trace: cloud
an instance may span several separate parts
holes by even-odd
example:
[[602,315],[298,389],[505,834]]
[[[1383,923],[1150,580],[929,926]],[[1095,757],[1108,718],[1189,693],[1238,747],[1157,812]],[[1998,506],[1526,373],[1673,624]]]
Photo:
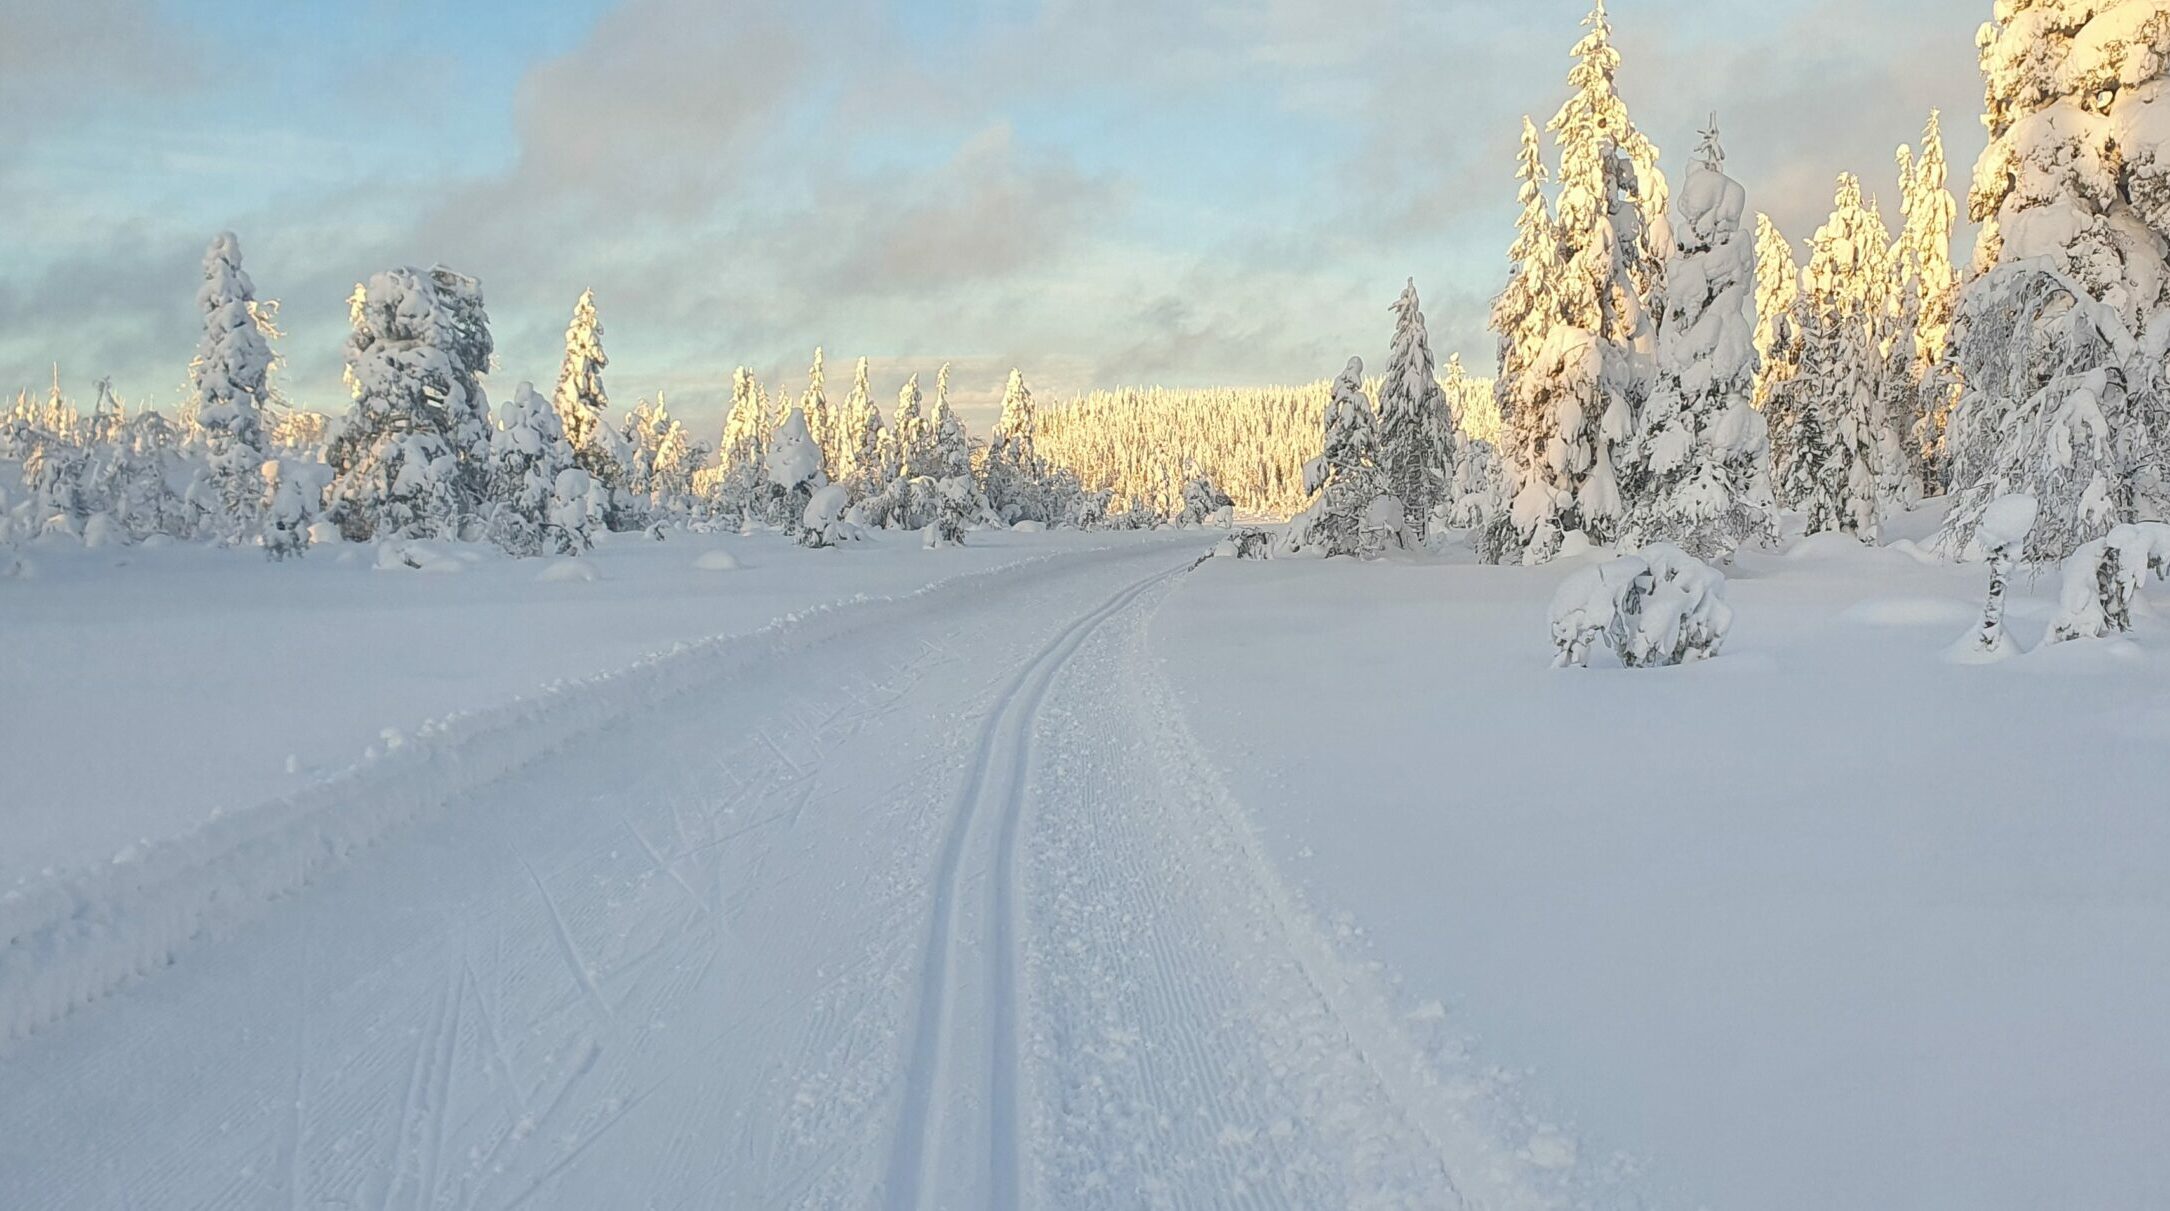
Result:
[[[148,0],[29,5],[30,36],[0,40],[0,98],[55,92],[55,78],[91,82],[97,106],[0,118],[0,169],[87,156],[134,172],[76,171],[80,193],[19,208],[21,251],[0,253],[0,374],[41,368],[50,357],[152,383],[178,382],[193,341],[193,264],[214,220],[240,228],[259,287],[286,302],[290,383],[302,399],[337,408],[345,291],[357,277],[392,264],[447,262],[485,281],[503,363],[500,384],[554,376],[566,314],[580,289],[596,288],[609,330],[613,391],[627,399],[667,386],[693,416],[719,405],[733,364],[797,378],[816,342],[841,366],[863,349],[885,374],[953,359],[987,369],[988,391],[1017,363],[1046,394],[1112,382],[1250,383],[1330,375],[1350,353],[1383,354],[1387,304],[1410,274],[1423,290],[1438,356],[1459,350],[1478,373],[1492,360],[1484,312],[1503,275],[1514,210],[1513,151],[1523,112],[1544,120],[1559,104],[1586,0],[1209,0],[1063,0],[934,8],[859,0],[623,0],[486,94],[431,87],[466,70],[470,48],[440,39],[420,58],[404,40],[325,50],[326,57],[413,100],[372,127],[365,90],[319,114],[260,105],[245,116],[166,103],[197,84],[181,31]],[[1929,106],[1943,105],[1956,178],[1979,145],[1971,33],[1981,0],[1783,0],[1716,11],[1700,0],[1646,0],[1614,7],[1623,93],[1676,172],[1710,108],[1718,108],[1735,174],[1796,240],[1821,221],[1835,172],[1852,169],[1888,196],[1891,146],[1914,137]],[[240,134],[274,148],[245,173],[217,171],[190,147],[231,155]],[[456,147],[434,124],[487,134],[490,144]]]

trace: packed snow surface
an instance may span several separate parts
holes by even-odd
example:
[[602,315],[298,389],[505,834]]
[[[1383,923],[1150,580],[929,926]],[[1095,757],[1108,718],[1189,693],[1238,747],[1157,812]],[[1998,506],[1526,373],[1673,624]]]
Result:
[[1754,553],[1724,570],[1735,624],[1720,655],[1682,667],[1555,670],[1545,605],[1604,550],[1538,568],[1470,566],[1462,555],[1364,561],[1203,559],[1221,535],[972,532],[966,547],[927,552],[908,534],[807,553],[783,535],[620,537],[580,560],[596,580],[441,545],[388,564],[323,548],[284,568],[201,548],[34,552],[38,577],[0,583],[1,768],[34,793],[0,807],[0,1206],[1723,1208],[2149,1206],[2170,1183],[2170,821],[2159,805],[2170,776],[2170,635],[2144,587],[2129,635],[2048,645],[2057,577],[2014,577],[2008,661],[1959,667],[1941,655],[1976,619],[1985,569],[1820,542],[1809,559]]

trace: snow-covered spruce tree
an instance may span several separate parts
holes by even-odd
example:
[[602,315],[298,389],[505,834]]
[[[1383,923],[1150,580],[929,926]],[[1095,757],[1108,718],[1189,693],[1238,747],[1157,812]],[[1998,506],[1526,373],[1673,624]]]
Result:
[[1404,512],[1403,531],[1411,542],[1420,543],[1427,539],[1434,507],[1445,497],[1454,467],[1454,436],[1444,393],[1440,387],[1416,288],[1411,278],[1393,307],[1396,323],[1390,360],[1378,394],[1379,461],[1388,491],[1400,501]]
[[887,486],[884,454],[884,420],[872,397],[869,375],[869,359],[860,356],[855,365],[854,384],[842,417],[842,468],[839,478],[860,498],[880,495]]
[[1001,410],[981,469],[982,489],[990,507],[1005,525],[1027,520],[1049,521],[1040,482],[1041,470],[1035,449],[1033,396],[1020,371],[1013,367],[1006,384]]
[[1615,540],[1627,510],[1618,472],[1631,453],[1634,417],[1650,385],[1654,336],[1619,251],[1635,242],[1637,217],[1621,193],[1629,163],[1602,140],[1591,146],[1587,131],[1571,129],[1562,136],[1562,183],[1557,224],[1563,255],[1553,299],[1554,318],[1507,411],[1507,444],[1518,486],[1511,513],[1526,562],[1544,562],[1555,555],[1565,533],[1578,530],[1600,543]]
[[1635,477],[1638,486],[1626,536],[1634,546],[1671,542],[1700,560],[1724,560],[1746,542],[1772,534],[1775,508],[1767,472],[1768,445],[1763,418],[1752,406],[1756,364],[1749,310],[1753,288],[1753,251],[1743,226],[1745,190],[1723,171],[1724,155],[1714,126],[1704,132],[1696,162],[1682,184],[1671,226],[1676,250],[1667,270],[1667,310],[1660,329],[1657,383],[1646,409]]
[[154,409],[131,418],[106,450],[105,483],[98,487],[95,495],[135,542],[156,536],[185,540],[197,532],[203,512],[188,497],[200,478],[198,463],[185,452],[179,429]]
[[776,491],[776,515],[797,532],[802,526],[807,507],[816,492],[829,485],[821,455],[809,432],[804,410],[794,409],[772,437],[765,459],[770,484]]
[[2151,0],[1999,0],[1995,20],[1978,35],[1989,141],[1974,171],[1969,215],[1982,225],[1975,259],[1978,273],[2040,258],[2080,283],[2087,295],[2111,306],[2135,333],[2170,297],[2170,270],[2162,233],[2170,228],[2170,127],[2157,109],[2170,63],[2170,16]]
[[1888,237],[1875,213],[1864,205],[1857,177],[1841,174],[1832,218],[1816,233],[1794,318],[1800,344],[1800,363],[1795,377],[1779,386],[1769,406],[1777,490],[1784,504],[1809,514],[1808,533],[1837,530],[1873,543],[1880,533],[1879,469],[1889,451],[1878,415],[1878,384],[1885,364],[1878,343],[1879,318],[1884,314],[1888,281],[1884,263]]
[[907,479],[924,476],[930,473],[932,463],[933,435],[927,420],[918,375],[915,371],[900,390],[893,428],[897,452],[898,474]]
[[576,303],[565,337],[565,354],[552,402],[565,436],[574,451],[576,463],[607,491],[623,486],[627,477],[626,455],[620,435],[608,416],[609,398],[602,376],[610,361],[601,341],[605,331],[598,315],[592,290],[584,290]]
[[841,467],[837,417],[825,394],[825,361],[823,348],[817,347],[814,352],[807,386],[800,399],[799,408],[809,437],[822,457],[824,476],[828,477]]
[[1667,243],[1664,182],[1656,167],[1657,151],[1632,124],[1613,84],[1619,61],[1601,2],[1584,22],[1588,32],[1575,49],[1570,98],[1548,125],[1559,153],[1559,191],[1555,211],[1558,275],[1549,295],[1553,310],[1543,344],[1502,407],[1508,428],[1507,451],[1518,481],[1512,516],[1527,562],[1541,562],[1554,556],[1565,532],[1579,530],[1601,544],[1617,538],[1628,510],[1619,475],[1629,456],[1636,416],[1651,386],[1655,347],[1653,309],[1663,298],[1661,247]]
[[[1516,448],[1512,443],[1518,433],[1524,441],[1548,439],[1550,430],[1535,417],[1517,419],[1519,410],[1531,400],[1535,384],[1531,378],[1556,317],[1557,303],[1551,294],[1558,273],[1561,245],[1544,192],[1546,176],[1534,123],[1525,114],[1517,166],[1519,212],[1515,238],[1509,249],[1509,282],[1494,302],[1488,324],[1497,337],[1498,370],[1492,389],[1504,430],[1492,440],[1516,458],[1502,460],[1502,487],[1512,502],[1518,460],[1535,465],[1546,457],[1545,449]],[[1491,563],[1521,551],[1511,514],[1503,511],[1486,519],[1473,540],[1480,557]]]
[[1353,356],[1341,376],[1336,379],[1322,418],[1322,452],[1305,467],[1306,485],[1317,495],[1313,505],[1289,524],[1285,546],[1289,551],[1318,550],[1328,557],[1349,556],[1374,557],[1380,553],[1373,533],[1367,533],[1364,522],[1375,501],[1387,494],[1379,462],[1379,441],[1375,416],[1363,389],[1363,363]]
[[972,475],[970,438],[949,400],[949,363],[944,363],[938,372],[936,397],[930,421],[931,437],[931,461],[926,473],[938,479]]
[[1955,376],[1946,371],[1951,327],[1959,283],[1950,252],[1958,208],[1949,188],[1949,171],[1942,142],[1940,113],[1932,110],[1925,126],[1920,153],[1910,159],[1901,148],[1902,228],[1894,258],[1900,299],[1907,305],[1907,322],[1902,339],[1912,353],[1905,377],[1911,396],[1904,409],[1886,409],[1890,415],[1911,415],[1912,429],[1904,434],[1914,479],[1924,494],[1936,494],[1942,490],[1944,475],[1943,436],[1958,395]]
[[741,366],[734,373],[731,400],[722,435],[719,452],[719,475],[713,508],[717,515],[743,523],[748,515],[762,512],[761,503],[767,494],[766,451],[766,401],[751,369]]
[[264,494],[261,469],[267,453],[262,417],[270,400],[269,379],[273,354],[256,316],[254,284],[242,267],[238,238],[226,231],[213,238],[203,260],[203,282],[196,299],[203,318],[203,335],[189,372],[198,419],[206,433],[208,453],[206,504],[211,506],[207,529],[222,546],[255,541],[261,529]]
[[2170,14],[2137,0],[2082,5],[2041,0],[2006,0],[1980,38],[1989,142],[1975,170],[1969,213],[1981,224],[1975,276],[1962,293],[1954,325],[1957,370],[1964,387],[1945,436],[1954,501],[1939,543],[1952,553],[1965,552],[1989,502],[2014,491],[2034,496],[2041,511],[2026,552],[2036,562],[2060,559],[2121,524],[2170,516],[2170,414],[2161,367],[2170,284],[2170,119],[2156,106],[2170,86]]
[[334,472],[328,516],[351,542],[399,538],[459,537],[478,512],[488,471],[487,458],[476,458],[474,441],[488,439],[487,421],[475,422],[475,408],[488,408],[478,380],[492,350],[478,286],[450,271],[401,268],[376,274],[349,300],[353,330],[346,347],[347,379],[356,399],[326,454]]
[[573,448],[565,436],[553,403],[541,397],[530,382],[521,382],[504,410],[504,423],[496,438],[493,460],[489,531],[491,539],[510,554],[527,557],[546,553],[573,554],[585,548],[584,536],[567,535],[556,526],[552,517],[560,502],[555,495],[560,473],[576,464]]
[[[1838,317],[1807,309],[1795,316],[1801,359],[1798,375],[1779,386],[1769,409],[1776,423],[1782,423],[1786,441],[1774,458],[1774,490],[1779,499],[1806,517],[1806,534],[1844,530],[1854,500],[1874,499],[1873,482],[1866,480],[1864,468],[1841,441],[1836,414],[1842,410],[1867,411],[1870,396],[1867,384],[1853,377],[1863,362],[1858,340]],[[1855,471],[1863,469],[1864,481],[1855,483]]]
[[1664,266],[1671,253],[1669,188],[1659,165],[1659,150],[1633,123],[1624,100],[1618,95],[1616,78],[1620,62],[1603,0],[1596,0],[1583,22],[1586,33],[1570,54],[1577,60],[1567,79],[1573,93],[1548,125],[1560,148],[1563,187],[1570,173],[1566,162],[1570,140],[1590,146],[1606,141],[1626,163],[1615,197],[1615,208],[1624,205],[1632,215],[1615,214],[1612,226],[1624,236],[1616,253],[1638,299],[1642,313],[1653,318],[1663,312]]
[[1767,214],[1758,214],[1755,241],[1755,315],[1754,347],[1759,360],[1752,404],[1760,412],[1767,412],[1777,387],[1792,378],[1798,367],[1800,354],[1797,325],[1792,323],[1799,299],[1801,270],[1791,245]]

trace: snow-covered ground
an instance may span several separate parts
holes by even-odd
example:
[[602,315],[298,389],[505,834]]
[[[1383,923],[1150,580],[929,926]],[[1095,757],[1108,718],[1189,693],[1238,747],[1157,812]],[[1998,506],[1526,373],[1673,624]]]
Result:
[[663,543],[621,534],[578,561],[506,560],[489,547],[449,556],[435,571],[377,570],[366,548],[324,548],[297,564],[269,564],[260,552],[196,547],[93,549],[33,548],[34,579],[0,581],[0,761],[10,774],[0,802],[0,890],[42,870],[101,862],[127,848],[182,832],[211,816],[294,791],[360,760],[387,728],[410,734],[426,721],[494,705],[558,680],[593,677],[684,642],[749,632],[791,613],[862,597],[896,596],[949,577],[1112,541],[1075,532],[1039,535],[985,533],[965,548],[926,553],[915,535],[881,535],[849,552],[807,553],[780,536],[676,534]]
[[[1985,667],[1945,659],[1979,613],[1983,568],[1938,566],[1828,536],[1786,556],[1748,555],[1729,586],[1739,621],[1722,658],[1673,670],[1551,670],[1542,603],[1570,569],[1215,561],[1188,580],[1158,616],[1154,642],[1198,732],[1281,867],[1349,950],[1396,975],[1400,1007],[1419,1021],[1442,1006],[1437,1038],[1515,1076],[1513,1101],[1573,1140],[1584,1187],[1606,1189],[1625,1152],[1642,1171],[1633,1206],[1785,1209],[2155,1207],[2170,1188],[2170,624],[2150,617],[2129,642],[2074,643]],[[2025,647],[2038,643],[2057,604],[2055,575],[2018,586],[2011,628]]]
[[[983,534],[957,552],[889,541],[824,553],[738,536],[610,543],[591,559],[597,581],[542,580],[548,564],[483,558],[448,576],[320,559],[289,568],[198,549],[38,554],[35,579],[0,583],[0,771],[0,1176],[0,1206],[1343,1207],[2143,1208],[2170,1186],[2170,846],[2170,623],[2149,614],[2131,642],[2069,644],[1985,666],[1945,658],[1972,623],[1984,573],[1826,539],[1734,569],[1735,631],[1719,660],[1673,670],[1552,670],[1544,606],[1577,561],[1529,570],[1443,560],[1195,562],[1211,536]],[[2020,580],[2010,617],[2022,647],[2045,629],[2056,585]]]

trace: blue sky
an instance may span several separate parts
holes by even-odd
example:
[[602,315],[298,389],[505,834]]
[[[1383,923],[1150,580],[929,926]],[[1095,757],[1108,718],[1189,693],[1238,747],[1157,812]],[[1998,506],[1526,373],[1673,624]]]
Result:
[[[1015,363],[1047,394],[1116,383],[1249,384],[1328,377],[1349,355],[1384,356],[1388,303],[1412,274],[1423,292],[1437,350],[1489,365],[1484,306],[1501,279],[1514,211],[1511,168],[1520,115],[1556,109],[1586,0],[916,0],[589,0],[429,4],[400,0],[0,0],[0,183],[11,216],[0,249],[0,384],[40,386],[56,360],[73,392],[105,373],[130,400],[178,403],[195,337],[195,265],[213,232],[237,230],[260,293],[283,301],[287,390],[303,405],[338,411],[346,293],[368,271],[443,262],[483,279],[500,347],[493,393],[554,378],[565,318],[581,288],[597,290],[620,402],[668,388],[676,412],[712,423],[738,363],[796,391],[813,345],[826,345],[834,379],[867,354],[886,401],[906,372],[954,359],[961,393],[985,401]],[[1980,140],[1972,38],[1988,0],[1614,1],[1623,94],[1676,171],[1703,117],[1718,110],[1734,174],[1796,240],[1813,231],[1841,169],[1891,195],[1891,151],[1942,106],[1959,190]]]

